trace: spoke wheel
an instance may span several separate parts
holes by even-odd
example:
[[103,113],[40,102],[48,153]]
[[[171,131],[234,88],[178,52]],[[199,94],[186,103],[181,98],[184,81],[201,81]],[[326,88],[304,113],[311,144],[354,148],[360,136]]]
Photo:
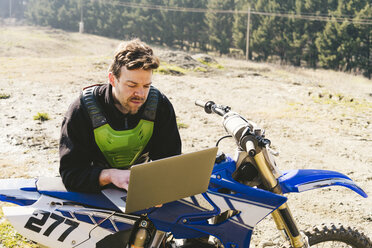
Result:
[[364,234],[353,228],[349,227],[345,227],[339,224],[337,225],[333,224],[327,225],[323,224],[323,225],[315,227],[310,231],[305,232],[305,233],[309,240],[310,247],[313,248],[372,248],[372,244],[370,239]]

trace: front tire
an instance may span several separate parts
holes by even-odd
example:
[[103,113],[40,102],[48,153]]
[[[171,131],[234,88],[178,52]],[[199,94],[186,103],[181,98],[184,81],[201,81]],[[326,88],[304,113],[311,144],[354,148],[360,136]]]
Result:
[[321,247],[328,248],[341,248],[345,247],[360,248],[372,248],[372,244],[370,239],[363,233],[360,232],[354,228],[349,227],[345,227],[340,224],[331,224],[327,225],[323,224],[324,225],[314,227],[311,231],[304,232],[308,238],[309,242],[311,248]]

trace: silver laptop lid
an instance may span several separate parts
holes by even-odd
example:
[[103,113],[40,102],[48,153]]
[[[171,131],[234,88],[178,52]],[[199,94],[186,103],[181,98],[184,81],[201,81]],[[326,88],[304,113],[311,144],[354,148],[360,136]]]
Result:
[[137,211],[180,199],[205,192],[207,190],[218,147],[212,148],[200,151],[171,157],[143,164],[136,165],[131,167],[131,172],[128,192],[122,189],[114,188],[109,188],[102,190],[102,193],[116,205],[122,212],[129,213]]
[[214,147],[196,152],[175,156],[143,164],[139,164],[131,167],[131,171],[125,211],[126,213],[130,213],[177,200],[187,197],[205,192],[208,188],[209,182],[218,148]]

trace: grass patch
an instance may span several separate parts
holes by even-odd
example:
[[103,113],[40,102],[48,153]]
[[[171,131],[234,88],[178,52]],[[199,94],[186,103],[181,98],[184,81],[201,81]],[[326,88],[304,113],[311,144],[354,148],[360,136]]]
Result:
[[157,73],[165,75],[185,75],[187,72],[187,70],[178,66],[172,65],[162,62],[162,63],[155,71],[154,69],[154,73]]
[[177,117],[176,120],[178,129],[180,129],[185,128],[185,129],[189,127],[189,125],[182,122],[181,123]]
[[[208,72],[208,69],[200,66],[193,69],[187,69],[174,65],[168,64],[164,62],[162,62],[160,66],[155,70],[154,69],[154,73],[157,73],[165,75],[172,75],[179,76],[184,75],[191,71],[198,72]],[[212,67],[215,65],[211,63],[210,62],[210,67]]]
[[10,95],[9,94],[1,93],[0,94],[0,99],[6,99],[10,98]]
[[[372,108],[372,103],[363,99],[359,99],[343,95],[338,93],[334,94],[325,91],[317,93],[310,93],[309,91],[309,96],[310,96],[314,103],[325,105],[328,105],[334,107],[341,108],[344,110],[348,109],[352,111],[353,114],[365,113],[369,113]],[[352,113],[347,112],[350,114]]]
[[201,67],[197,67],[193,70],[196,72],[207,72],[209,71],[205,68]]
[[37,115],[36,114],[33,118],[34,120],[38,120],[43,122],[44,121],[50,120],[50,118],[48,114],[46,113],[42,113],[38,112]]
[[222,65],[217,63],[207,62],[201,59],[198,59],[199,62],[209,67],[217,69],[224,69],[224,65],[223,67]]
[[11,225],[9,221],[5,219],[4,218],[2,210],[0,208],[0,216],[1,220],[0,227],[0,243],[1,247],[18,247],[37,248],[41,247],[39,246],[33,242],[23,237],[18,233],[15,230]]

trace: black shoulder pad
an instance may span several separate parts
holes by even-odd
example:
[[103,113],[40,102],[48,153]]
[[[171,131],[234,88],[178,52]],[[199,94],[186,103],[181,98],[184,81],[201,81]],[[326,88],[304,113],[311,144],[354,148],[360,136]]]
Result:
[[93,129],[97,128],[107,123],[107,121],[103,113],[101,108],[97,102],[95,95],[95,90],[99,87],[97,86],[92,86],[94,87],[85,88],[82,93],[81,96],[81,100],[87,110],[91,120],[92,121]]
[[145,107],[143,114],[143,118],[150,121],[155,121],[156,113],[159,100],[161,94],[159,90],[152,86],[151,86],[147,99]]

